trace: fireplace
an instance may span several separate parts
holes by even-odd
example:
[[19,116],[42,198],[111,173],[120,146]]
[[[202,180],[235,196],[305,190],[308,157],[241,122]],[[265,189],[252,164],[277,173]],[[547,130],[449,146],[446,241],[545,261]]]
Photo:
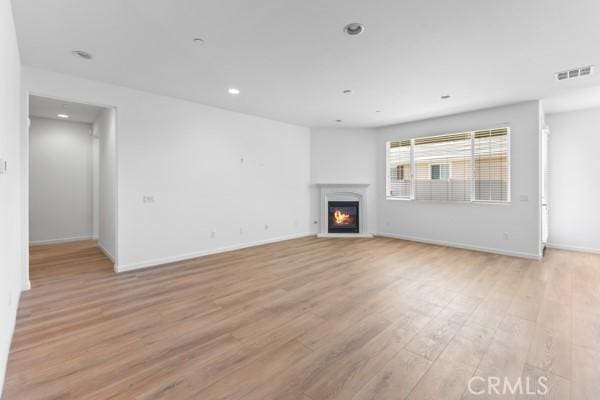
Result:
[[359,201],[328,201],[328,233],[359,233]]

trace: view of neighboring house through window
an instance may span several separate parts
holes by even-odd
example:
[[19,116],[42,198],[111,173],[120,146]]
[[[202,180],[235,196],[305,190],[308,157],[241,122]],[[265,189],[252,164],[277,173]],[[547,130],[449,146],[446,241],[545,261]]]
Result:
[[474,177],[474,182],[475,200],[484,201],[508,201],[509,197],[509,150],[508,131],[505,129],[486,130],[474,132],[474,149],[473,151],[475,164]]
[[505,202],[510,201],[510,175],[509,128],[493,129],[388,142],[387,147],[388,177],[388,198],[447,201],[472,201]]
[[450,171],[450,165],[448,164],[432,164],[431,167],[431,179],[434,180],[448,180],[450,177],[449,169]]
[[390,170],[390,177],[389,192],[390,196],[407,199],[411,197],[412,188],[411,155],[411,140],[406,140],[402,141],[389,143],[388,158],[390,162],[390,166],[394,166]]

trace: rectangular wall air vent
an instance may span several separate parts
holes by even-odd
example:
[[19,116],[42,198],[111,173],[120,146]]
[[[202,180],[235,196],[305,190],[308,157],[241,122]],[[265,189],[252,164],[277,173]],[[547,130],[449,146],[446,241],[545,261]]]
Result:
[[560,81],[562,80],[571,79],[579,77],[591,75],[593,72],[594,66],[590,65],[591,66],[587,66],[569,70],[559,72],[555,74],[556,79]]

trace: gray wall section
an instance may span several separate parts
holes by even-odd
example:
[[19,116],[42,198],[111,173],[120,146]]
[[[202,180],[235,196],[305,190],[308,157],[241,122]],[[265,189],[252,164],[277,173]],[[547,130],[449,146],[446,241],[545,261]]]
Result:
[[93,232],[92,184],[92,141],[90,124],[31,117],[30,136],[29,180],[30,194],[30,243],[56,241],[91,237]]

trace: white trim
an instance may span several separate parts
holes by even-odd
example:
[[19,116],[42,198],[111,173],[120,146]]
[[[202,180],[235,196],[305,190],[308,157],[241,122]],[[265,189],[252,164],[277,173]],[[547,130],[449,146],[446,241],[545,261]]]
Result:
[[314,185],[318,187],[361,187],[365,188],[371,185],[369,184],[371,183],[330,183],[324,182],[326,183],[315,183]]
[[[8,309],[7,321],[11,321],[6,325],[9,325],[7,330],[8,330],[6,338],[4,336],[4,332],[0,332],[0,338],[2,341],[7,340],[7,343],[0,343],[0,345],[6,349],[6,358],[2,357],[0,360],[0,398],[2,396],[5,381],[8,361],[9,356],[13,338],[16,325],[16,322],[20,300],[21,293],[20,291],[16,293],[16,299],[13,299],[14,303],[12,303],[7,307]],[[4,352],[4,349],[0,350]]]
[[31,288],[31,283],[29,279],[27,279],[23,284],[21,291],[29,291]]
[[318,235],[317,233],[317,238],[372,238],[375,236],[371,234],[361,233],[319,233]]
[[392,233],[378,233],[377,236],[379,236],[416,242],[451,247],[475,251],[485,252],[489,253],[537,260],[541,260],[543,258],[541,254],[526,253],[522,252],[479,246],[460,243],[429,239]]
[[102,243],[98,241],[97,244],[97,246],[105,256],[111,260],[115,266],[115,273],[116,271],[116,258],[104,247]]
[[600,254],[600,249],[576,246],[566,244],[554,243],[548,243],[547,242],[546,247],[555,249],[559,250],[563,250],[581,252],[597,254]]
[[95,238],[91,235],[87,236],[84,236],[64,238],[46,240],[36,241],[31,241],[29,242],[29,246],[35,246],[53,244],[67,243],[71,242],[87,240],[92,240]]
[[299,233],[268,239],[232,245],[219,248],[206,250],[174,256],[150,260],[130,264],[120,265],[115,265],[115,272],[119,273],[124,272],[151,267],[159,266],[172,263],[210,255],[263,245],[283,241],[310,236],[314,236],[314,234],[308,233]]

